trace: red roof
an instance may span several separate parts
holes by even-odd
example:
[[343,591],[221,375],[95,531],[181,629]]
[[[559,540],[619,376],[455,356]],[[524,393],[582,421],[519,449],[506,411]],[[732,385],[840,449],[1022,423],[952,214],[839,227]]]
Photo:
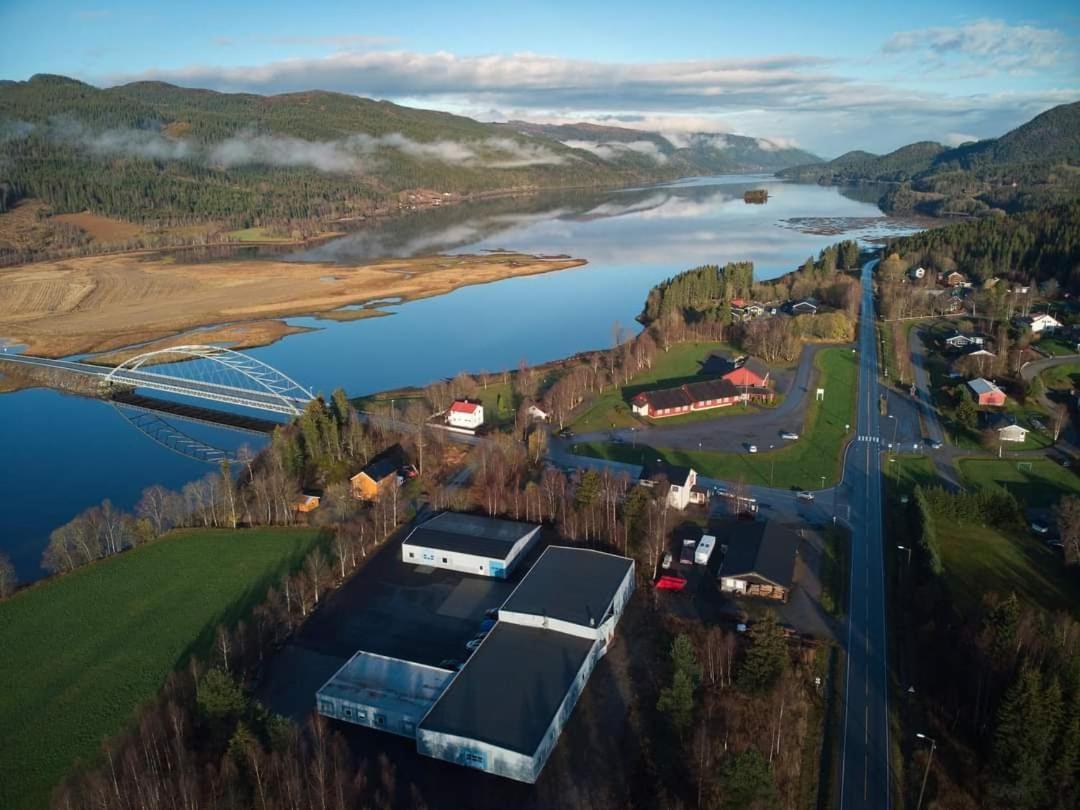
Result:
[[742,307],[746,305],[746,301],[741,298],[735,298],[730,300],[731,305],[737,307]]
[[466,401],[454,401],[450,408],[451,412],[472,414],[476,412],[477,408],[480,407],[478,403],[474,403]]

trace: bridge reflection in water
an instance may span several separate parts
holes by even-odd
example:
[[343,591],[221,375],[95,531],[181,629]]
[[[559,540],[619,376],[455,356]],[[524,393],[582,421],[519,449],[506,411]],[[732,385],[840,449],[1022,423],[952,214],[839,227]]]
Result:
[[268,413],[290,416],[298,415],[313,396],[308,390],[277,370],[247,355],[223,347],[191,345],[146,352],[132,357],[113,368],[78,361],[49,359],[9,354],[0,359],[37,368],[98,378],[101,392],[134,427],[170,450],[200,461],[214,464],[247,460],[245,452],[219,448],[178,427],[174,422],[179,421],[263,435],[269,434],[281,423],[260,417],[140,394],[138,388]]

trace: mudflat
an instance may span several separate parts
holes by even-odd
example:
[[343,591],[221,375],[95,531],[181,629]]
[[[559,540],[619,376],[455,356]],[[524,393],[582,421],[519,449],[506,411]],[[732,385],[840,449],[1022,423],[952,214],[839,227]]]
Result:
[[[408,300],[444,294],[463,286],[493,282],[512,277],[545,273],[583,265],[585,260],[502,252],[475,255],[444,255],[382,260],[360,265],[254,260],[228,260],[203,263],[184,261],[182,256],[136,253],[47,261],[0,270],[0,338],[27,345],[27,354],[54,357],[87,352],[104,352],[172,337],[200,327],[253,322],[264,322],[247,330],[245,346],[264,345],[288,333],[280,328],[268,328],[265,320],[288,316],[328,313],[347,305],[398,298]],[[203,332],[189,342],[207,342]]]

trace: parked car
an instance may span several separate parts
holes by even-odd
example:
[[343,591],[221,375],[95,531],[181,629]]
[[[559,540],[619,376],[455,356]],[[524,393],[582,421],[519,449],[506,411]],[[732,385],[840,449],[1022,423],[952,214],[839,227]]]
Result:
[[811,502],[814,501],[815,497],[813,493],[808,491],[801,491],[797,493],[796,497],[798,500]]
[[936,450],[940,450],[943,446],[943,442],[935,440],[931,440],[930,445],[931,449]]
[[662,559],[661,564],[662,569],[668,569],[672,566],[673,558],[671,552],[665,552]]
[[786,431],[780,434],[783,440],[789,440],[793,441],[799,439],[799,434],[794,432]]
[[680,564],[685,565],[694,565],[694,558],[697,542],[692,539],[684,539],[681,552],[680,560]]
[[1040,535],[1046,535],[1049,531],[1049,527],[1045,524],[1036,521],[1031,523],[1030,526],[1033,532]]
[[1046,544],[1050,549],[1062,552],[1064,552],[1064,545],[1062,541],[1055,539],[1050,539],[1046,541]]
[[569,428],[565,428],[560,430],[557,435],[563,438],[570,439],[574,438],[574,433]]
[[749,453],[756,453],[758,452],[757,447],[756,445],[749,445],[748,450]]
[[474,652],[480,646],[483,641],[482,637],[478,638],[474,638],[469,641],[465,644],[465,648],[470,652]]

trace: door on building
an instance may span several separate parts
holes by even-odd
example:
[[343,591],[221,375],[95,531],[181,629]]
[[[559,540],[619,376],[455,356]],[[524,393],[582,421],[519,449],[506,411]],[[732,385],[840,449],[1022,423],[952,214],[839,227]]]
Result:
[[496,577],[501,577],[505,576],[505,567],[501,562],[489,561],[488,568],[491,576]]

